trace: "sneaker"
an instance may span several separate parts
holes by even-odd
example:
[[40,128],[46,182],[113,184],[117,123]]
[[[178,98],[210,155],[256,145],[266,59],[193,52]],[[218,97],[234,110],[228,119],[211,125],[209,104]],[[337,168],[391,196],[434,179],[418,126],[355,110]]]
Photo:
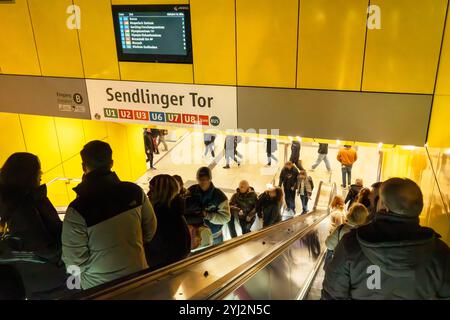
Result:
[[227,165],[222,168],[226,169],[230,169],[230,167],[231,166]]
[[271,167],[271,164],[269,163],[264,166],[266,167]]
[[241,163],[239,161],[237,164],[239,168],[241,164]]

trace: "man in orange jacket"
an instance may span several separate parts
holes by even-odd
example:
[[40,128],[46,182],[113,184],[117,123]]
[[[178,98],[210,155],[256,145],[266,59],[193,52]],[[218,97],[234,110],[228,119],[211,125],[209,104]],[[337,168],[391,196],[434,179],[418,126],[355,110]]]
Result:
[[342,180],[343,182],[342,187],[346,189],[347,181],[350,186],[351,182],[351,173],[353,164],[356,162],[357,158],[357,152],[349,145],[344,145],[344,147],[340,149],[337,156],[337,160],[341,163],[342,167],[341,166],[342,174]]

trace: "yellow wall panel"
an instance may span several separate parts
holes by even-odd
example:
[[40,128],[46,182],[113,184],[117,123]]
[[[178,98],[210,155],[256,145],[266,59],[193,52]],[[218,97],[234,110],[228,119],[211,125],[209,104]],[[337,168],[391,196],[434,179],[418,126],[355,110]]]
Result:
[[82,54],[85,77],[88,78],[113,79],[119,79],[119,69],[118,65],[113,23],[110,0],[74,0],[74,3],[79,6],[81,10],[82,24],[79,31],[80,45]]
[[131,5],[140,4],[188,4],[190,0],[111,0],[112,5],[119,4],[127,4]]
[[450,95],[450,16],[448,16],[446,23],[446,29],[442,46],[442,50],[439,63],[438,78],[437,76],[436,90],[435,94],[440,95]]
[[26,151],[20,123],[18,114],[0,113],[0,132],[7,133],[7,139],[5,136],[0,139],[0,169],[8,157],[12,154],[16,152],[22,152]]
[[54,118],[56,127],[58,140],[59,142],[62,160],[63,162],[72,157],[80,152],[83,147],[85,143],[84,133],[83,129],[82,120],[78,119],[62,118]]
[[190,0],[191,12],[193,52],[195,83],[202,84],[213,84],[236,85],[236,80],[235,22],[235,0]]
[[58,141],[54,122],[54,118],[41,116],[27,115],[20,115],[26,147],[28,152],[35,154],[39,157],[41,161],[42,170],[44,173],[62,163],[61,159]]
[[143,127],[139,125],[127,125],[127,131],[128,145],[130,161],[131,173],[131,178],[133,182],[139,179],[147,169],[146,166],[146,156],[144,152],[143,135]]
[[17,0],[13,4],[0,4],[0,11],[0,73],[11,74],[18,74],[41,75],[39,64],[28,7],[27,0]]
[[77,30],[68,28],[66,23],[69,16],[66,12],[67,8],[72,4],[72,0],[29,0],[29,5],[41,67],[43,75],[48,76],[83,77],[83,70],[78,38]]
[[300,5],[299,38],[298,58],[297,87],[306,88],[348,90],[360,90],[363,61],[366,23],[368,0],[301,0]]
[[105,122],[96,121],[88,120],[83,120],[83,125],[85,140],[86,143],[93,140],[104,140],[108,135],[107,127],[107,123]]
[[446,148],[450,148],[450,130],[449,126],[450,112],[450,96],[435,96],[434,99],[431,118],[429,129],[427,142],[430,147]]
[[69,159],[64,162],[63,161],[64,176],[67,178],[73,179],[73,178],[77,179],[81,179],[83,175],[82,164],[81,156],[78,154]]
[[[48,197],[54,206],[66,206],[69,204],[68,191],[67,193],[66,183],[63,181],[55,181],[47,185]],[[50,183],[53,179],[58,178],[64,177],[63,169],[61,165],[56,167],[49,171],[45,172],[42,177],[42,183]]]
[[237,35],[237,79],[239,85],[250,86],[295,87],[296,75],[297,35],[298,13],[298,0],[284,0],[281,5],[279,1],[267,0],[236,0]]
[[[130,160],[127,142],[127,137],[126,126],[121,124],[113,123],[107,123],[108,133],[108,137],[105,141],[109,143],[113,151],[113,161],[114,159],[113,169],[118,175],[120,179],[125,180],[131,180],[131,175]],[[142,142],[143,144],[143,137]]]
[[442,37],[447,1],[443,0],[431,0],[427,1],[419,0],[377,0],[376,4],[380,6],[381,12],[381,29],[368,30],[363,81],[363,91],[377,91],[423,93],[433,93],[438,59]]
[[140,81],[161,82],[186,83],[193,83],[193,74],[192,65],[188,64],[151,63],[127,62],[120,62],[121,80],[128,80]]

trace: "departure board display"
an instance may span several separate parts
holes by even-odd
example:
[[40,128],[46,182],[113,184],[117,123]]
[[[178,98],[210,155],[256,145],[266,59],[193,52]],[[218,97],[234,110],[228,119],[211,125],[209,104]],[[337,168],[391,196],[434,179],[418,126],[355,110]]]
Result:
[[189,5],[172,6],[168,5],[161,6],[145,5],[134,5],[132,6],[113,6],[113,15],[115,30],[117,50],[119,61],[137,61],[158,62],[181,63],[192,63]]

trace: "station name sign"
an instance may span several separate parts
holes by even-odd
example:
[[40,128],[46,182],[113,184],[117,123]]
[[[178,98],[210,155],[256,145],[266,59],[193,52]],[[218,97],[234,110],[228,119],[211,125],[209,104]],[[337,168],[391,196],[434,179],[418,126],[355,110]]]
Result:
[[147,124],[186,126],[200,125],[206,127],[221,129],[237,129],[237,112],[236,87],[198,85],[120,81],[98,80],[86,80],[88,94],[91,110],[92,119],[119,122],[133,122]]

